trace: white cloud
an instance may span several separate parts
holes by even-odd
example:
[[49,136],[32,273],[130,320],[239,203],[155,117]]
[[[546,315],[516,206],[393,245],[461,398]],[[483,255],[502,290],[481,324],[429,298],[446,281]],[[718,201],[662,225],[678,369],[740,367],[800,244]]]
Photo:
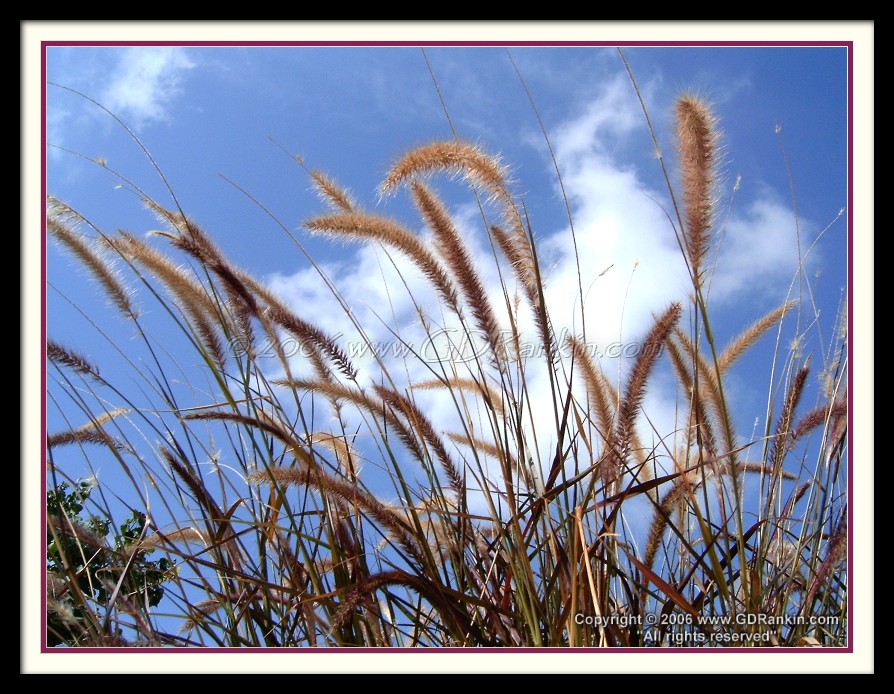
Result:
[[138,128],[155,121],[167,120],[169,103],[179,94],[184,73],[195,66],[183,48],[173,47],[132,47],[123,51],[117,65],[113,70],[110,83],[103,93],[101,100],[112,111],[128,119]]
[[[727,301],[743,296],[780,298],[780,294],[791,282],[798,267],[799,258],[797,229],[792,211],[768,193],[753,202],[746,208],[732,215],[723,237],[711,291],[712,300]],[[806,252],[813,237],[813,225],[802,219],[800,228],[802,254]],[[812,256],[811,263],[819,259]]]

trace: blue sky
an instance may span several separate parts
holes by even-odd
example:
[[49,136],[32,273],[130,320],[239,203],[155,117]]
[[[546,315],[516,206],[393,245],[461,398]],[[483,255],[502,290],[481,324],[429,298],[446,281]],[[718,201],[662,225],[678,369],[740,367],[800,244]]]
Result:
[[[331,47],[67,46],[46,50],[46,81],[84,93],[115,113],[137,133],[164,173],[184,209],[212,235],[237,265],[264,278],[308,318],[351,340],[350,326],[307,262],[273,220],[223,177],[245,188],[293,232],[338,285],[366,325],[375,325],[386,305],[412,337],[412,315],[378,249],[309,237],[300,222],[325,211],[303,170],[282,148],[347,186],[364,208],[397,217],[424,234],[404,195],[380,200],[375,191],[389,165],[409,148],[452,135],[423,53],[418,47]],[[567,218],[540,125],[509,57],[516,63],[539,110],[562,172],[580,245],[589,340],[598,345],[634,342],[648,330],[653,313],[686,294],[686,279],[666,213],[667,192],[639,104],[616,50],[610,47],[520,47],[432,47],[425,52],[460,137],[478,144],[510,166],[515,191],[527,206],[544,260],[548,295],[562,329],[580,330],[580,313]],[[717,194],[726,220],[711,297],[720,344],[788,297],[807,291],[796,275],[799,256],[818,238],[804,264],[827,343],[847,285],[847,63],[841,47],[629,47],[623,50],[640,87],[669,166],[673,169],[672,102],[681,91],[697,92],[715,107],[723,137],[722,183]],[[46,86],[47,192],[69,202],[103,229],[122,228],[140,235],[158,226],[108,170],[117,171],[165,203],[171,200],[143,153],[106,112],[64,88]],[[107,308],[95,287],[51,243],[46,258],[48,335],[102,363],[109,347],[71,308],[71,301],[94,318]],[[761,344],[731,382],[745,422],[764,413],[772,339]],[[485,246],[469,198],[447,184],[443,189],[473,247],[485,258]],[[673,423],[672,402],[658,383],[647,404],[659,425]],[[422,280],[409,274],[411,286],[422,293]],[[812,307],[799,326],[804,329],[814,320]],[[384,325],[372,339],[389,339]],[[791,323],[785,340],[793,338],[799,327]]]

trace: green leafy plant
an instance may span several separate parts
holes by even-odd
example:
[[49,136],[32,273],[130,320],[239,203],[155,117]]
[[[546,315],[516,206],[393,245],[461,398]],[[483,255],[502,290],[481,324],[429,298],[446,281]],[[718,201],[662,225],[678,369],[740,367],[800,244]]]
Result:
[[[148,608],[157,607],[164,595],[163,583],[174,577],[174,565],[167,557],[152,561],[146,558],[152,550],[133,550],[142,537],[146,526],[146,515],[136,511],[115,531],[111,545],[107,539],[112,529],[109,521],[95,515],[81,516],[94,486],[82,480],[72,489],[65,481],[47,493],[46,510],[48,522],[47,533],[47,642],[49,646],[115,645],[115,639],[99,628],[105,612],[124,610],[138,616],[142,606]],[[98,641],[95,637],[99,633],[104,634]]]

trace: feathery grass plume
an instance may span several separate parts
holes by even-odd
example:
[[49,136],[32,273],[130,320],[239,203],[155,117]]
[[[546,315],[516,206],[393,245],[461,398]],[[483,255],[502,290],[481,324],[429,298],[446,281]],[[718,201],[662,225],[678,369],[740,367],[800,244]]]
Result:
[[415,459],[424,464],[428,462],[428,458],[419,438],[412,429],[405,424],[404,420],[397,416],[393,408],[387,407],[381,398],[372,398],[362,391],[336,382],[322,380],[312,381],[304,379],[275,379],[270,382],[277,386],[301,390],[308,390],[325,396],[335,403],[346,400],[372,416],[377,421],[382,420],[397,433],[398,438],[406,445]]
[[701,284],[702,261],[706,254],[710,229],[713,222],[718,163],[717,158],[718,135],[716,118],[703,100],[692,95],[685,95],[677,99],[676,106],[677,139],[683,190],[684,221],[685,225],[683,237],[693,276],[697,284]]
[[119,230],[119,236],[106,239],[106,243],[126,259],[141,265],[162,282],[178,301],[181,309],[192,322],[196,332],[205,348],[218,367],[222,367],[225,361],[225,352],[220,334],[220,325],[223,318],[222,312],[209,290],[182,268],[177,266],[168,257],[126,232]]
[[847,559],[848,529],[848,521],[847,504],[843,505],[834,531],[828,542],[826,556],[819,568],[808,590],[804,605],[809,608],[819,588],[830,579],[832,573],[839,563]]
[[245,339],[246,344],[250,344],[251,328],[248,322],[248,315],[260,319],[260,309],[254,296],[240,278],[238,270],[221,254],[215,246],[208,248],[199,243],[194,243],[189,239],[182,238],[174,242],[174,245],[193,255],[216,275],[221,282],[228,296],[235,318],[234,324]]
[[183,635],[188,635],[194,631],[212,615],[216,611],[230,601],[224,596],[216,596],[211,598],[201,601],[189,606],[189,613],[180,627],[179,633]]
[[634,363],[619,409],[613,444],[613,455],[609,457],[608,464],[603,466],[603,478],[607,483],[615,480],[622,472],[629,453],[637,415],[644,396],[648,379],[664,345],[680,317],[683,307],[678,303],[673,303],[661,316],[657,317],[653,326],[643,343],[642,348]]
[[229,262],[223,253],[204,231],[193,221],[180,212],[173,212],[164,208],[148,198],[144,198],[143,203],[157,214],[160,220],[167,223],[175,233],[163,232],[154,232],[169,239],[174,246],[190,255],[215,274],[221,282],[231,301],[236,319],[236,327],[240,329],[247,342],[251,331],[245,320],[245,310],[255,317],[259,317],[259,311],[255,298],[240,279],[237,271]]
[[515,233],[510,233],[498,225],[491,225],[490,230],[500,249],[509,262],[532,307],[538,307],[539,299],[535,261],[529,241],[519,225],[514,226]]
[[707,361],[705,353],[699,349],[687,333],[678,327],[673,330],[673,338],[676,343],[681,346],[692,363],[697,366],[697,373],[700,390],[698,396],[707,398],[719,418],[723,411],[720,385],[717,370]]
[[[47,615],[53,614],[67,626],[72,627],[82,626],[81,620],[74,614],[70,605],[64,600],[59,600],[50,596],[49,591],[49,582],[46,601],[46,609]],[[51,630],[52,626],[47,628]],[[48,573],[48,580],[50,575]]]
[[385,195],[394,192],[397,187],[419,176],[425,176],[440,171],[454,175],[463,175],[467,181],[483,189],[490,197],[507,199],[508,195],[506,187],[505,169],[496,157],[488,155],[479,148],[469,143],[451,141],[431,143],[409,151],[391,167],[380,187],[380,194]]
[[580,339],[572,335],[568,335],[565,342],[571,350],[576,363],[582,372],[587,395],[591,407],[595,410],[600,433],[604,441],[608,440],[615,425],[616,417],[616,395],[604,375],[596,368],[586,347]]
[[781,464],[792,442],[791,436],[794,413],[803,393],[809,371],[808,366],[803,366],[798,370],[787,391],[782,411],[776,425],[768,457],[768,461],[774,471],[781,469]]
[[281,347],[280,336],[272,327],[277,325],[298,338],[319,377],[325,380],[332,379],[332,373],[326,362],[326,356],[337,369],[349,380],[355,381],[357,372],[346,355],[333,338],[317,327],[294,314],[277,294],[245,272],[233,267],[235,278],[265,304],[259,315],[260,321],[271,340],[271,344],[277,351],[281,359],[286,360],[288,356]]
[[167,546],[177,543],[183,543],[187,544],[197,542],[209,547],[213,543],[207,532],[202,531],[191,526],[183,528],[178,528],[172,531],[163,533],[159,532],[144,538],[139,544],[139,549],[144,550]]
[[214,242],[190,219],[180,211],[176,212],[166,209],[150,198],[144,197],[143,204],[157,215],[158,220],[167,224],[173,233],[165,232],[158,232],[175,241],[185,239],[190,241],[194,256],[200,260],[212,260],[220,257],[221,253]]
[[97,550],[109,550],[110,548],[108,544],[104,538],[97,535],[75,519],[70,519],[65,516],[47,515],[47,523],[56,531],[75,538],[79,544],[88,549],[88,554],[92,554]]
[[131,451],[130,447],[104,431],[89,424],[85,427],[74,430],[65,431],[52,434],[47,436],[47,447],[52,448],[64,445],[77,444],[92,443],[111,447],[119,451]]
[[346,440],[344,436],[321,432],[314,432],[309,437],[309,443],[324,446],[332,450],[335,454],[340,472],[350,479],[356,479],[360,472],[360,458],[358,453]]
[[[736,468],[741,472],[760,474],[768,474],[772,471],[768,466],[762,463],[753,463],[745,461],[736,464]],[[791,481],[799,479],[798,474],[783,470],[779,474],[784,479]],[[729,469],[729,465],[726,466],[727,472]]]
[[790,301],[780,306],[752,324],[729,344],[718,357],[718,368],[722,374],[769,329],[779,321],[799,303],[795,301]]
[[47,357],[54,363],[66,366],[83,375],[89,375],[99,379],[100,375],[99,369],[88,361],[85,357],[53,340],[47,339]]
[[805,482],[795,489],[790,495],[784,505],[781,513],[778,517],[775,529],[773,529],[773,538],[771,542],[771,546],[774,544],[779,545],[782,541],[782,535],[784,531],[784,523],[790,519],[798,502],[801,500],[808,490],[812,486],[810,482]]
[[335,633],[349,624],[358,608],[365,602],[378,590],[390,585],[401,585],[412,588],[417,588],[418,579],[400,570],[393,570],[367,577],[360,583],[351,587],[343,599],[339,607],[333,615],[330,621],[329,633]]
[[413,530],[400,515],[391,510],[377,499],[351,482],[341,480],[319,469],[271,467],[266,470],[249,474],[246,479],[249,483],[260,484],[275,484],[285,487],[291,486],[310,487],[318,490],[321,494],[334,496],[351,506],[356,505],[366,512],[371,518],[388,530],[400,545],[421,567],[426,565],[425,554],[413,534]]
[[[512,223],[513,233],[506,232],[502,227],[495,225],[490,226],[491,235],[503,254],[507,258],[531,308],[547,361],[552,363],[555,356],[555,345],[545,306],[542,305],[542,293],[543,286],[539,273],[537,257],[532,244],[516,211]],[[516,355],[521,355],[520,337],[515,321],[511,321],[512,340]]]
[[844,396],[830,405],[825,405],[815,408],[803,416],[793,428],[789,437],[789,445],[804,437],[811,431],[821,425],[826,425],[838,419],[847,417],[848,409],[846,396]]
[[655,513],[648,532],[644,562],[649,568],[653,567],[665,531],[669,524],[671,516],[687,496],[691,493],[708,477],[693,473],[689,473],[674,481],[671,489],[666,492],[655,508]]
[[160,445],[159,449],[162,456],[165,461],[192,492],[196,499],[207,515],[208,520],[215,522],[223,521],[225,515],[208,491],[203,485],[184,464],[180,462],[168,448]]
[[106,411],[96,416],[89,422],[85,424],[81,427],[82,429],[93,428],[103,425],[119,417],[130,413],[132,410],[125,408],[116,408],[110,411]]
[[413,401],[399,393],[381,386],[375,386],[374,390],[384,402],[401,412],[409,423],[410,427],[418,432],[425,443],[432,449],[447,475],[454,492],[462,499],[465,495],[465,482],[463,472],[458,469],[448,453],[440,437],[430,421]]
[[477,437],[456,432],[447,432],[446,437],[455,443],[470,447],[477,452],[487,455],[501,462],[507,463],[504,468],[514,472],[518,469],[518,463],[514,456],[509,452],[494,444]]
[[[550,364],[555,360],[555,343],[546,308],[543,304],[543,282],[540,275],[538,261],[533,242],[533,236],[529,236],[517,211],[512,208],[512,234],[496,225],[490,227],[491,234],[500,249],[509,261],[517,280],[521,285],[533,315],[546,359]],[[520,352],[520,338],[516,325],[512,322],[512,337],[518,352]]]
[[414,383],[410,387],[415,390],[426,390],[447,389],[453,391],[459,391],[482,397],[485,403],[492,408],[498,417],[503,417],[504,413],[503,394],[491,386],[471,378],[452,376],[445,379],[432,379]]
[[445,269],[419,238],[400,224],[388,218],[362,213],[344,213],[313,218],[303,225],[313,233],[326,234],[336,237],[378,241],[391,246],[403,252],[423,273],[432,283],[438,292],[456,314],[461,315],[461,310],[456,290]]
[[357,371],[346,354],[337,344],[334,339],[316,326],[296,315],[271,294],[264,297],[268,304],[264,313],[267,318],[284,329],[300,341],[302,345],[311,347],[306,351],[319,377],[325,380],[331,379],[331,373],[324,359],[325,356],[349,381],[356,381]]
[[[710,458],[715,458],[718,450],[715,426],[719,426],[722,433],[731,431],[718,423],[724,416],[723,401],[717,373],[706,360],[704,354],[697,350],[689,336],[679,328],[675,328],[671,339],[667,340],[665,345],[676,373],[688,398],[690,409],[690,423],[695,429],[690,430],[688,445],[693,441],[699,442]],[[684,351],[697,371],[699,382],[698,393],[695,388],[695,380],[683,357]],[[734,449],[734,441],[727,439],[726,444],[727,449]],[[713,421],[709,416],[708,405],[717,419]]]
[[500,339],[500,329],[492,306],[479,276],[475,269],[472,257],[465,243],[458,232],[443,204],[428,188],[418,181],[414,181],[411,186],[414,201],[434,235],[436,246],[442,258],[452,271],[470,306],[478,328],[485,334],[493,356],[500,363],[505,359],[505,349]]
[[50,234],[82,263],[105,290],[112,302],[127,319],[135,319],[138,315],[131,302],[130,295],[121,282],[116,271],[102,255],[84,238],[57,217],[52,216],[48,213],[46,224]]
[[335,209],[343,212],[350,213],[355,211],[355,203],[348,191],[326,175],[316,170],[308,172],[314,182],[315,187],[324,201]]
[[252,429],[259,429],[267,432],[285,444],[296,459],[310,467],[314,467],[315,463],[309,454],[303,448],[308,445],[294,436],[292,430],[273,417],[257,418],[234,412],[216,411],[191,413],[183,415],[183,420],[208,420],[232,422],[246,426]]

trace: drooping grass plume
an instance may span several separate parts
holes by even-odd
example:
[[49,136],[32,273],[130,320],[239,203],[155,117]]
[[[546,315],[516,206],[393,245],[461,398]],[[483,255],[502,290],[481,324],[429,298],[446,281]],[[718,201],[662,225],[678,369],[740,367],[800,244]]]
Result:
[[465,495],[465,482],[463,472],[456,465],[447,451],[440,436],[429,419],[412,400],[392,390],[379,386],[375,386],[375,391],[383,401],[403,414],[411,428],[419,432],[420,438],[434,453],[448,477],[451,486],[455,493],[462,499]]
[[56,531],[70,536],[76,539],[83,550],[90,554],[94,553],[98,550],[110,550],[109,546],[105,538],[98,535],[86,526],[67,517],[51,515],[47,517],[47,523]]
[[793,427],[789,437],[789,445],[803,438],[813,430],[822,425],[824,426],[842,418],[846,419],[848,411],[847,399],[844,395],[840,400],[835,402],[830,405],[825,405],[817,407],[805,414],[801,418]]
[[436,172],[443,172],[454,175],[462,175],[468,182],[483,189],[487,194],[496,198],[505,198],[508,194],[506,188],[505,169],[495,157],[486,154],[479,148],[468,143],[449,142],[436,142],[413,149],[402,157],[391,167],[380,187],[380,193],[384,195],[395,192],[396,188],[420,176],[426,176]]
[[161,446],[159,450],[164,460],[170,467],[179,479],[183,481],[193,494],[206,514],[206,518],[212,523],[216,524],[224,519],[225,515],[208,490],[202,483],[167,447]]
[[[668,341],[667,345],[674,367],[689,389],[693,389],[694,375],[688,371],[680,350],[684,351],[690,362],[697,365],[697,380],[699,384],[699,391],[692,400],[701,434],[708,437],[710,448],[715,449],[715,429],[707,418],[706,403],[710,405],[712,411],[718,422],[722,422],[726,411],[719,379],[743,354],[755,344],[766,331],[783,319],[786,314],[796,306],[796,302],[787,302],[767,314],[749,326],[730,342],[718,356],[715,364],[709,361],[707,357],[686,333],[679,328],[675,328],[672,339]],[[734,446],[734,441],[727,439],[726,444],[731,450]],[[727,427],[720,426],[720,431],[729,431]]]
[[119,408],[108,412],[104,412],[78,428],[47,435],[47,448],[76,443],[94,443],[104,446],[108,446],[118,451],[132,451],[131,447],[102,429],[102,425],[122,415],[127,414],[130,410]]
[[312,232],[330,235],[336,237],[379,241],[401,251],[410,258],[431,282],[439,294],[456,313],[461,314],[459,299],[454,286],[445,269],[419,238],[397,222],[383,217],[359,213],[346,213],[319,217],[310,220],[303,225]]
[[277,484],[285,487],[292,486],[308,486],[319,490],[325,494],[333,494],[350,506],[356,504],[390,532],[400,543],[404,550],[422,566],[426,564],[423,552],[417,540],[413,535],[413,530],[400,515],[396,514],[375,498],[354,485],[330,475],[319,469],[285,468],[280,467],[249,474],[248,481],[255,484]]
[[268,417],[253,417],[235,412],[212,411],[183,414],[183,420],[203,420],[224,421],[237,423],[253,429],[264,431],[272,435],[286,445],[295,458],[299,461],[311,467],[315,466],[314,459],[304,450],[308,444],[297,439],[293,432],[283,423]]
[[74,230],[56,213],[51,208],[47,216],[47,229],[56,240],[77,258],[105,290],[112,302],[125,317],[132,319],[136,318],[138,314],[131,301],[131,294],[124,286],[119,276],[109,263],[92,244]]
[[310,444],[318,444],[332,450],[335,454],[341,473],[350,479],[356,479],[360,472],[360,457],[358,451],[346,441],[344,436],[336,435],[330,433],[320,432],[314,432],[309,437]]
[[224,254],[201,227],[182,213],[168,210],[149,199],[144,199],[144,204],[158,216],[160,220],[167,223],[174,232],[155,232],[168,238],[174,246],[192,256],[219,278],[233,305],[234,313],[238,319],[241,311],[246,310],[254,317],[258,317],[259,311],[255,298],[239,277],[238,271],[226,258]]
[[219,368],[226,362],[226,354],[221,337],[221,324],[224,320],[223,309],[215,300],[211,291],[200,283],[193,274],[178,266],[168,257],[126,232],[121,231],[117,237],[108,237],[105,242],[123,257],[142,266],[153,276],[159,279],[176,298],[181,309],[191,320],[196,332],[209,354]]
[[503,417],[504,413],[504,406],[503,401],[505,394],[497,390],[492,386],[480,382],[474,379],[452,376],[443,380],[439,379],[433,379],[416,382],[410,385],[413,390],[437,390],[444,389],[456,392],[464,392],[477,397],[481,397],[488,407],[492,408],[497,416]]
[[537,306],[539,302],[537,279],[537,274],[531,249],[523,230],[518,234],[520,227],[516,227],[516,233],[511,234],[497,224],[490,227],[491,233],[502,253],[507,259],[532,306]]
[[47,436],[47,448],[53,448],[64,445],[91,443],[110,447],[120,451],[130,450],[128,446],[110,435],[101,429],[88,425],[88,427],[79,429],[55,433]]
[[704,452],[709,459],[715,458],[718,453],[717,437],[712,421],[708,418],[707,399],[702,397],[698,397],[694,387],[692,373],[683,354],[684,350],[675,339],[666,340],[665,347],[671,363],[682,388],[687,406],[688,422],[686,429],[686,449],[688,450],[693,441],[701,441]]
[[485,335],[493,355],[499,362],[505,359],[505,348],[500,338],[500,329],[492,306],[473,262],[470,252],[440,200],[428,188],[418,181],[414,181],[411,185],[414,201],[434,234],[436,246],[442,258],[452,272],[462,290],[474,316],[477,326]]
[[271,302],[266,309],[265,314],[271,321],[284,329],[301,342],[302,346],[311,348],[303,352],[308,354],[319,377],[325,379],[330,378],[330,365],[333,366],[349,380],[354,381],[357,377],[357,372],[350,359],[338,345],[335,340],[318,327],[299,317],[277,300],[273,300],[268,295],[267,300]]
[[[508,232],[498,225],[492,225],[489,231],[503,254],[509,262],[533,313],[534,320],[547,361],[552,362],[555,356],[555,346],[547,308],[543,304],[544,283],[540,273],[537,257],[533,244],[533,238],[526,229],[517,210],[511,219],[512,231]],[[520,336],[514,321],[511,326],[513,341],[518,351]]]
[[513,456],[504,449],[494,444],[477,437],[473,437],[455,432],[448,432],[446,437],[455,443],[466,446],[477,453],[487,455],[499,461],[507,461],[509,470],[518,470],[518,463]]
[[272,384],[277,386],[300,390],[306,390],[324,395],[337,405],[343,401],[350,402],[375,421],[379,421],[393,429],[397,436],[406,446],[416,460],[424,464],[429,460],[424,443],[414,432],[404,419],[396,414],[402,410],[390,407],[379,397],[370,396],[363,390],[331,381],[299,379],[273,379]]
[[180,543],[199,543],[205,546],[212,545],[212,540],[206,532],[191,526],[189,526],[165,532],[159,532],[148,536],[143,539],[139,545],[141,549],[148,549]]
[[48,338],[47,343],[47,357],[55,363],[66,366],[81,374],[88,375],[98,378],[100,374],[98,367],[90,363],[85,357],[53,340]]

